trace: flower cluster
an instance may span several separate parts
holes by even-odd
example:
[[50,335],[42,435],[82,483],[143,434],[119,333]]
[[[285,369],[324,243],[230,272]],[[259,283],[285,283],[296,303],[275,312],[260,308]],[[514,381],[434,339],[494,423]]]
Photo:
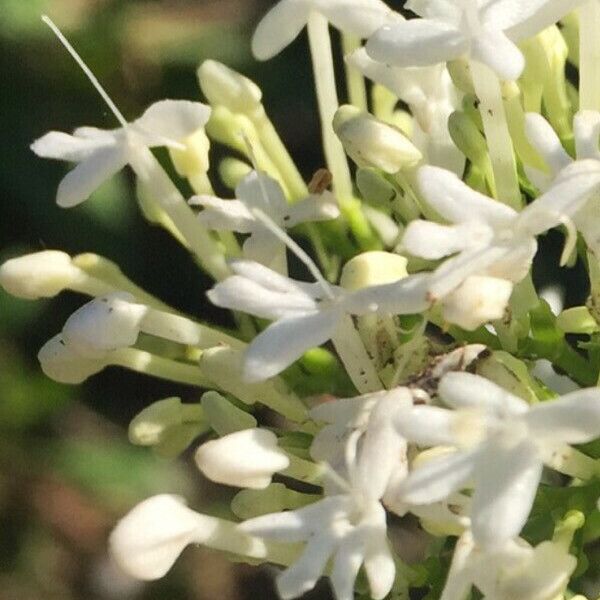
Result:
[[[581,591],[588,561],[585,544],[597,538],[600,418],[600,72],[592,63],[600,53],[600,11],[595,0],[409,0],[407,19],[379,0],[280,0],[259,23],[251,48],[260,61],[279,53],[307,27],[327,166],[306,182],[269,119],[257,84],[220,63],[206,60],[197,72],[207,103],[167,100],[152,105],[139,119],[128,123],[52,21],[45,19],[106,100],[122,127],[111,132],[83,126],[71,134],[50,132],[31,145],[36,155],[77,163],[60,184],[56,202],[65,209],[84,202],[106,178],[128,165],[135,172],[143,215],[172,233],[216,283],[207,296],[214,305],[232,310],[237,329],[227,332],[179,313],[135,285],[107,258],[47,251],[11,259],[0,266],[0,283],[9,293],[28,299],[51,297],[67,289],[92,297],[38,353],[43,372],[60,383],[75,384],[112,365],[203,389],[199,402],[184,405],[177,397],[158,400],[131,421],[130,440],[174,458],[204,435],[194,457],[198,468],[212,481],[240,488],[231,507],[239,522],[196,513],[177,497],[162,494],[137,505],[116,527],[109,541],[113,557],[124,571],[146,581],[164,576],[187,544],[202,544],[246,560],[281,565],[276,585],[282,599],[299,597],[328,575],[337,599],[411,597],[411,588],[425,588],[430,599],[465,600],[473,587],[489,600],[564,600]],[[545,233],[560,227],[566,236],[560,267],[582,262],[590,278],[590,296],[587,304],[565,308],[534,287],[534,262]],[[329,26],[339,29],[346,59],[347,105],[339,104]],[[416,522],[429,550],[419,556],[398,544],[392,531]],[[211,179],[209,148],[215,142],[231,152],[219,166],[222,183],[234,198],[217,197]],[[177,174],[188,181],[195,195],[186,200],[150,149],[166,146]],[[169,355],[152,354],[138,341],[141,334],[169,341]],[[257,422],[256,405],[278,414],[277,428]],[[566,60],[579,67],[579,89],[566,77]],[[289,277],[291,265],[302,266],[312,281]]]

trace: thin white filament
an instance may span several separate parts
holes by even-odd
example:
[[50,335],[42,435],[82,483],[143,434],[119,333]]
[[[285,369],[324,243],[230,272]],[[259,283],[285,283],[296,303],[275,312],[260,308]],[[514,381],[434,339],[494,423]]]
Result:
[[77,63],[94,86],[123,128],[126,128],[128,124],[124,117],[103,87],[93,73],[70,43],[55,24],[47,15],[43,15],[41,19],[53,32]]

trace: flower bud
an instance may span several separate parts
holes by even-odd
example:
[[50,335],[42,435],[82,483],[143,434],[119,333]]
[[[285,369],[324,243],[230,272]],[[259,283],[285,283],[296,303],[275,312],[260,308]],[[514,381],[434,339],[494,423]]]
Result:
[[232,157],[228,157],[223,159],[219,165],[219,175],[224,184],[230,189],[235,190],[240,183],[253,171],[250,165],[243,161]]
[[49,377],[55,381],[67,384],[79,384],[85,381],[89,377],[99,372],[106,367],[106,363],[101,359],[96,359],[83,357],[66,344],[61,335],[57,335],[46,343],[39,352],[38,356],[43,372]]
[[189,424],[203,424],[203,415],[201,407],[196,404],[182,404],[180,398],[172,397],[155,402],[140,412],[131,422],[128,429],[129,439],[133,444],[145,446],[155,446],[161,443],[169,433],[173,430]]
[[18,257],[7,261],[0,266],[0,285],[9,293],[19,298],[30,299],[49,298],[55,296],[65,289],[71,286],[74,281],[82,277],[81,271],[73,265],[71,257],[64,252],[47,250]]
[[359,255],[347,262],[343,268],[340,283],[347,290],[354,291],[372,286],[392,283],[408,276],[407,269],[408,262],[406,258],[397,254],[379,251],[371,251]]
[[362,197],[367,202],[377,208],[380,208],[389,212],[397,195],[397,190],[379,171],[373,168],[362,168],[357,171],[356,180],[357,185]]
[[203,394],[201,401],[202,407],[207,421],[211,427],[218,435],[223,436],[247,429],[252,429],[257,427],[257,421],[252,415],[235,406],[226,398],[217,392],[210,391]]
[[207,60],[202,63],[197,72],[199,83],[203,93],[211,105],[215,106],[222,105],[234,113],[240,113],[252,117],[258,112],[262,112],[262,93],[259,87],[251,80],[221,63],[213,60]]
[[145,306],[132,303],[134,297],[125,293],[115,293],[92,300],[73,313],[66,322],[63,331],[63,339],[72,349],[85,357],[94,358],[101,358],[109,352],[120,348],[132,346],[136,343],[140,330],[140,324],[147,310]]
[[172,162],[178,174],[182,177],[190,178],[198,175],[207,173],[210,167],[209,158],[210,142],[203,127],[193,134],[181,142],[186,149],[169,149]]
[[581,334],[589,335],[598,332],[600,328],[598,324],[587,307],[581,306],[564,310],[557,318],[557,327],[566,333]]
[[403,169],[416,166],[423,158],[421,153],[403,133],[398,129],[377,119],[371,115],[349,105],[345,105],[339,108],[334,117],[333,126],[347,153],[357,165],[362,167],[373,166],[391,174],[397,173]]
[[176,496],[163,494],[147,499],[138,505],[120,521],[112,533],[109,541],[111,554],[117,564],[125,573],[142,580],[153,580],[161,578],[168,572],[185,547],[192,543],[201,543],[213,535],[217,527],[217,520],[197,513],[186,507],[183,500]]
[[465,280],[463,284],[455,290],[443,300],[443,315],[446,320],[467,330],[473,330],[488,322],[502,318],[512,293],[513,285],[510,281],[493,277],[481,276],[471,276]]
[[216,440],[208,442],[198,449],[195,456],[196,464],[206,477],[215,482],[232,486],[256,489],[264,489],[271,483],[271,479],[274,473],[286,469],[289,465],[289,459],[285,453],[277,447],[277,436],[270,431],[255,428],[236,432]]

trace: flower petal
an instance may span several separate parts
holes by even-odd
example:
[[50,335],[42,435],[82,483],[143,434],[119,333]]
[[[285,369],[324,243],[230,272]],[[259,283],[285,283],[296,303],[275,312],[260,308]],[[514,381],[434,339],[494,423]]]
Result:
[[336,600],[354,600],[354,587],[357,576],[364,559],[364,536],[362,532],[356,530],[345,537],[339,546],[334,558],[333,566],[330,578]]
[[57,204],[63,208],[71,208],[88,199],[91,194],[107,180],[122,169],[127,163],[126,150],[122,145],[115,145],[102,147],[93,152],[89,157],[79,164],[65,176],[59,185],[57,193]]
[[244,256],[250,260],[264,264],[275,271],[282,272],[287,271],[287,257],[286,248],[279,239],[266,229],[262,228],[254,232],[244,241],[243,248]]
[[504,204],[477,192],[472,189],[453,173],[437,167],[424,166],[419,169],[417,175],[419,188],[428,203],[446,219],[453,223],[459,223],[477,221],[482,221],[493,227],[508,227],[517,215],[515,211]]
[[445,499],[453,493],[463,488],[471,479],[477,463],[478,455],[478,450],[472,451],[457,451],[441,458],[432,459],[423,466],[411,472],[400,489],[399,501],[414,504],[430,504]]
[[471,515],[473,535],[477,543],[487,547],[500,547],[507,541],[517,536],[527,520],[540,481],[543,464],[539,456],[536,445],[529,440],[525,440],[511,448],[507,449],[499,443],[488,443],[478,457],[475,473],[475,487]]
[[80,162],[86,159],[100,147],[106,145],[104,141],[91,138],[85,138],[75,135],[70,135],[62,132],[52,131],[35,141],[31,146],[31,150],[39,157],[63,160],[71,162]]
[[494,231],[484,223],[462,223],[458,225],[450,226],[441,225],[433,222],[421,220],[415,220],[409,224],[402,239],[402,245],[410,254],[431,260],[436,260],[456,253],[470,247],[475,247],[488,244],[494,238]]
[[540,437],[570,444],[579,444],[588,442],[600,436],[600,391],[596,387],[591,389],[579,390],[563,396],[556,400],[552,400],[535,405],[529,411],[525,418],[533,437]]
[[363,38],[368,38],[385,25],[396,20],[401,21],[402,17],[397,13],[393,12],[382,0],[313,0],[313,6],[323,14],[333,26],[344,32]]
[[311,4],[306,0],[281,0],[263,17],[255,31],[252,41],[252,52],[257,60],[267,60],[276,55],[295,40],[306,24]]
[[426,19],[414,19],[385,26],[378,30],[368,41],[366,45],[366,50],[370,57],[378,61],[401,67],[411,67],[428,66],[458,58],[469,50],[468,41],[458,27],[443,22]]
[[525,58],[517,46],[501,31],[494,26],[492,27],[483,27],[476,37],[471,40],[471,58],[486,65],[496,73],[501,80],[510,81],[514,81],[518,79],[522,73],[525,66]]
[[330,192],[326,191],[321,194],[314,194],[292,205],[288,208],[285,223],[286,227],[293,227],[301,223],[320,221],[333,219],[337,218],[340,214],[339,208],[335,196]]
[[145,137],[148,146],[156,146],[165,145],[165,141],[179,142],[184,140],[206,124],[211,114],[211,108],[201,103],[182,100],[164,100],[155,103],[146,110],[141,117],[132,123],[131,127]]
[[255,219],[246,206],[240,200],[225,200],[212,196],[202,195],[192,197],[189,201],[190,205],[204,207],[204,210],[198,214],[198,219],[210,229],[217,230],[235,231],[241,233],[250,233],[258,227]]
[[527,113],[525,120],[526,135],[530,142],[541,155],[554,176],[573,161],[562,145],[560,139],[550,124],[543,116],[536,113]]
[[395,563],[390,550],[388,541],[385,534],[385,525],[381,535],[374,536],[368,541],[364,559],[364,566],[373,600],[382,600],[388,595],[392,588],[395,580],[396,570]]
[[276,222],[281,225],[286,225],[280,222],[283,218],[284,214],[288,208],[288,204],[285,197],[282,189],[278,182],[266,174],[261,172],[252,171],[236,186],[236,197],[240,200],[247,206],[249,210],[256,209],[260,209]]
[[394,416],[394,425],[401,435],[411,442],[420,446],[436,446],[440,445],[451,446],[455,444],[455,438],[453,427],[456,420],[456,413],[450,410],[433,406],[415,406],[408,411],[400,412]]
[[308,313],[301,316],[284,318],[271,325],[254,339],[246,352],[244,364],[244,375],[249,382],[267,379],[281,372],[299,358],[308,350],[324,343],[332,337],[338,324],[339,314],[333,310]]
[[469,373],[457,372],[452,372],[445,375],[442,379],[439,386],[439,393],[446,404],[456,409],[467,408],[479,408],[499,414],[504,414],[508,411],[516,415],[526,413],[530,406],[523,400],[511,394],[496,384],[480,376]]

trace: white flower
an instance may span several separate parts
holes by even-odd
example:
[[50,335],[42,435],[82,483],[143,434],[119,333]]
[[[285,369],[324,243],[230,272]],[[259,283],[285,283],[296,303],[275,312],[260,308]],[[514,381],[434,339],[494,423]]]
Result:
[[534,548],[521,539],[507,541],[501,548],[490,550],[479,547],[475,544],[471,533],[467,532],[459,539],[446,585],[440,600],[464,600],[472,585],[476,587],[484,594],[486,600],[555,600],[562,595],[577,564],[577,560],[558,545],[551,542],[545,542]]
[[60,251],[47,250],[8,260],[0,266],[0,284],[9,293],[20,298],[29,299],[49,298],[55,296],[65,289],[87,278],[86,274],[73,264],[70,255]]
[[252,314],[258,317],[276,321],[252,340],[245,355],[244,366],[245,377],[249,382],[262,380],[274,376],[289,366],[307,350],[324,343],[333,337],[342,320],[349,314],[359,315],[380,310],[385,313],[391,301],[396,312],[402,314],[416,314],[426,307],[424,279],[420,277],[403,279],[389,291],[387,286],[376,286],[350,294],[338,286],[329,285],[324,282],[308,283],[296,281],[254,262],[246,261],[235,261],[230,266],[235,275],[216,285],[207,295],[215,305]]
[[365,76],[386,87],[407,104],[415,120],[415,127],[412,136],[412,141],[422,152],[428,164],[445,168],[461,176],[464,170],[465,157],[457,148],[451,138],[448,127],[448,118],[460,105],[460,94],[453,84],[447,69],[444,64],[421,68],[401,68],[373,60],[362,47],[346,57],[346,61]]
[[211,196],[195,196],[190,200],[190,204],[203,206],[204,210],[199,214],[199,218],[209,229],[233,231],[250,234],[243,246],[245,257],[281,272],[286,263],[281,264],[276,260],[281,257],[281,242],[253,213],[253,209],[259,209],[270,217],[273,222],[283,229],[290,228],[302,223],[333,219],[340,215],[334,195],[327,191],[320,195],[314,195],[293,204],[288,203],[279,184],[267,175],[253,171],[236,187],[236,200],[225,200]]
[[406,439],[424,446],[456,446],[457,450],[444,458],[433,460],[412,472],[405,481],[401,496],[406,502],[418,504],[436,502],[463,488],[474,487],[471,519],[474,538],[477,543],[487,548],[501,548],[506,541],[518,535],[528,516],[539,484],[543,465],[551,463],[554,454],[564,449],[566,444],[579,444],[596,438],[600,433],[600,392],[595,389],[577,391],[557,399],[532,406],[484,378],[466,373],[449,373],[440,382],[439,393],[444,402],[456,410],[428,406],[414,407],[409,419],[395,421],[397,428]]
[[[561,172],[547,192],[519,213],[511,208],[473,190],[452,173],[435,167],[425,166],[418,171],[419,188],[426,201],[445,219],[453,224],[446,225],[420,220],[410,222],[402,242],[405,249],[413,255],[433,260],[457,254],[443,263],[432,275],[428,287],[430,302],[440,301],[447,306],[445,317],[469,329],[484,323],[489,316],[501,316],[503,307],[508,299],[510,286],[526,277],[537,249],[536,236],[563,222],[580,208],[600,184],[600,163],[588,160],[577,162]],[[486,278],[473,281],[472,277]],[[478,296],[471,296],[478,289]],[[467,306],[463,301],[470,298]]]
[[289,458],[277,445],[277,436],[269,430],[253,428],[236,432],[206,443],[199,447],[195,455],[196,464],[206,477],[216,482],[232,486],[254,489],[264,489],[271,483],[272,475],[279,471],[285,470],[290,464]]
[[317,12],[325,16],[330,23],[340,30],[350,33],[362,38],[368,37],[379,28],[391,20],[402,18],[395,13],[381,0],[280,0],[263,18],[256,29],[252,42],[252,50],[255,57],[260,60],[266,60],[276,55],[291,43],[300,33],[305,26],[312,11]]
[[397,66],[410,67],[427,66],[467,56],[476,61],[488,65],[503,80],[517,80],[525,67],[525,60],[516,43],[548,27],[582,2],[577,0],[529,0],[525,3],[512,0],[463,0],[456,2],[445,0],[412,0],[405,6],[423,18],[394,23],[384,26],[369,39],[366,48],[370,56],[375,60]]
[[[343,444],[345,451],[345,471],[347,482],[338,475],[326,491],[329,495],[322,500],[299,510],[270,514],[246,521],[240,527],[244,532],[284,542],[307,542],[303,552],[299,559],[278,577],[277,585],[280,596],[284,600],[296,597],[313,588],[332,557],[331,583],[337,600],[352,600],[354,596],[354,583],[360,567],[364,566],[373,599],[381,600],[390,592],[395,576],[395,566],[387,538],[386,512],[380,501],[387,487],[396,465],[401,471],[407,445],[390,426],[388,411],[395,401],[394,393],[374,396],[376,404],[369,415],[367,428],[355,430]],[[318,414],[325,418],[347,413],[344,403],[334,406],[330,415],[325,406]]]
[[[571,165],[574,161],[564,149],[560,140],[550,124],[540,114],[528,113],[526,117],[526,130],[529,140],[545,161],[549,172],[543,172],[531,167],[526,167],[526,173],[533,183],[542,191],[546,190],[565,167]],[[595,111],[580,111],[575,116],[573,125],[576,156],[576,160],[592,160],[600,162],[600,150],[598,145],[600,133],[600,113]],[[584,237],[591,250],[597,254],[600,253],[600,202],[600,198],[596,195],[574,214],[573,221]]]
[[147,148],[165,146],[180,149],[183,141],[205,125],[210,115],[210,108],[200,103],[185,101],[164,100],[150,106],[141,117],[125,127],[113,130],[105,130],[89,127],[79,128],[71,135],[60,132],[50,132],[32,144],[31,148],[39,156],[77,163],[76,167],[64,177],[58,188],[57,199],[59,206],[67,208],[75,206],[86,200],[102,183],[127,165],[138,147]]
[[201,544],[241,555],[263,558],[267,552],[265,545],[260,540],[238,534],[232,523],[213,517],[197,513],[188,508],[180,497],[166,494],[149,498],[138,505],[120,521],[112,533],[109,541],[111,555],[119,567],[126,573],[138,579],[153,580],[163,577],[172,566],[185,547],[190,544]]

